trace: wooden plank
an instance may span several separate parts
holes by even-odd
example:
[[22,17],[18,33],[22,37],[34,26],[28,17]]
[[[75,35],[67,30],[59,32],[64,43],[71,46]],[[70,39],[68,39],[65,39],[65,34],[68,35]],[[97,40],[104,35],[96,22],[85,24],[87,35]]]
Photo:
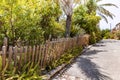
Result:
[[51,63],[50,62],[50,43],[48,43],[47,55],[47,64]]
[[32,47],[30,45],[28,51],[29,52],[28,55],[28,59],[31,63],[32,55]]
[[36,50],[35,59],[35,63],[39,62],[38,61],[38,57],[39,51],[39,45],[37,45]]
[[19,65],[19,69],[21,69],[23,57],[23,47],[21,45],[20,50],[20,54]]
[[42,67],[44,68],[45,66],[46,61],[45,63],[46,57],[46,43],[43,48],[43,56],[42,54],[43,59],[42,57],[43,61]]
[[39,49],[38,58],[38,64],[40,64],[41,58],[41,49],[42,51],[41,45],[39,45]]
[[4,37],[3,46],[6,46],[6,51],[8,47],[8,38],[6,37]]
[[43,59],[43,45],[41,45],[41,54],[40,58],[41,58],[40,62],[40,66],[42,69]]
[[35,60],[35,52],[36,46],[33,46],[32,57],[32,61],[34,64]]
[[49,54],[48,59],[48,64],[52,61],[52,57],[51,50],[52,46],[51,48],[51,43],[49,43],[48,52],[48,56]]
[[54,54],[55,56],[55,61],[57,58],[57,54],[58,56],[57,49],[57,43],[55,43],[55,49],[53,50],[55,50]]
[[48,44],[45,44],[44,55],[44,64],[43,65],[45,66],[47,62],[47,58],[48,52],[47,54],[48,48]]
[[28,47],[26,46],[23,48],[25,49],[24,54],[24,63],[27,63],[28,59],[27,61],[28,58],[27,55],[28,57],[27,53]]
[[6,46],[3,46],[2,49],[2,69],[4,69],[6,65]]
[[13,56],[14,60],[14,65],[16,68],[17,64],[17,50],[18,52],[17,47],[16,45],[13,49],[14,53],[14,58]]
[[13,51],[13,47],[11,46],[9,46],[9,50],[8,59],[8,65],[9,67],[12,63],[12,59]]

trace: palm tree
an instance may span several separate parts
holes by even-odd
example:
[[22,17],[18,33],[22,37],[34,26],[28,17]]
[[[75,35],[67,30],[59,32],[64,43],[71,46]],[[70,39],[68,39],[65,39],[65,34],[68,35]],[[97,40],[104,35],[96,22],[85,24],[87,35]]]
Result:
[[117,8],[118,8],[115,4],[109,3],[101,4],[97,4],[101,1],[103,0],[87,0],[86,3],[86,5],[88,9],[88,13],[91,13],[92,11],[96,11],[99,16],[100,14],[101,18],[102,18],[108,23],[107,17],[110,17],[112,20],[114,16],[115,18],[115,15],[108,10],[103,7],[108,6],[113,6]]
[[65,37],[69,37],[70,35],[70,31],[72,19],[70,18],[72,18],[73,10],[73,0],[60,0],[60,4],[62,8],[62,9],[64,12],[67,18],[66,21],[66,26],[65,33]]
[[70,36],[70,32],[72,20],[73,8],[76,6],[74,5],[80,2],[80,0],[59,0],[61,6],[63,11],[64,11],[65,14],[67,18],[66,21],[66,26],[65,33],[65,37],[69,37]]

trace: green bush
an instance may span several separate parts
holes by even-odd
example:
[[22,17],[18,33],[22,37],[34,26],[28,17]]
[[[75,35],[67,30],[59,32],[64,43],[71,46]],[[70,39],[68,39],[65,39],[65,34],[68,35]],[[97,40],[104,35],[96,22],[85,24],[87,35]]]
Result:
[[95,32],[92,32],[90,36],[90,41],[89,39],[90,43],[91,44],[97,43],[96,42],[96,37]]
[[81,28],[77,25],[73,25],[71,28],[70,36],[73,37],[78,35],[82,35],[86,33],[84,29]]
[[0,74],[0,80],[42,80],[41,76],[40,75],[40,69],[38,64],[34,64],[30,62],[27,63],[20,68],[22,69],[20,69],[17,67],[10,66],[12,67],[8,69],[8,61],[7,64],[4,69],[0,72],[1,76]]
[[111,35],[110,32],[106,32],[103,38],[105,39],[109,39]]
[[120,31],[116,33],[117,36],[120,41]]

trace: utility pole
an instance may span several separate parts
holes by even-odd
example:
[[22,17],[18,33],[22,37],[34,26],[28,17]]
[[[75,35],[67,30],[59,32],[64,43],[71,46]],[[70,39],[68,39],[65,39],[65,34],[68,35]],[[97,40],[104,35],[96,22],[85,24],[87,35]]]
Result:
[[112,32],[111,27],[111,22],[110,25],[110,32]]

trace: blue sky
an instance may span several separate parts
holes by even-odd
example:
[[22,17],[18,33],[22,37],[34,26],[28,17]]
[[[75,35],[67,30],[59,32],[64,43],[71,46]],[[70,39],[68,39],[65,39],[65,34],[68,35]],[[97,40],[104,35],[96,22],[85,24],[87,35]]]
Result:
[[113,7],[104,7],[115,15],[115,16],[113,20],[110,18],[108,18],[109,23],[106,23],[104,19],[103,18],[100,22],[100,28],[102,29],[106,29],[106,28],[110,29],[110,25],[111,23],[111,27],[114,28],[116,24],[120,22],[120,4],[120,0],[103,0],[99,3],[111,3],[116,4],[119,8]]

